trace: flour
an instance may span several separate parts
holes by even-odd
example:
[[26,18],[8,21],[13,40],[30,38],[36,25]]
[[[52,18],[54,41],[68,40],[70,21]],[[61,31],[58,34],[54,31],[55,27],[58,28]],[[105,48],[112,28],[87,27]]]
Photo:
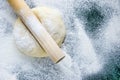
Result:
[[[84,74],[88,74],[95,73],[101,70],[102,66],[102,63],[101,65],[96,54],[92,45],[91,41],[87,35],[86,36],[86,32],[85,32],[81,21],[79,21],[76,17],[75,21],[74,25],[75,23],[77,30],[78,28],[78,37],[80,40],[79,44],[80,42],[80,44],[77,50],[78,50],[80,51],[76,52],[77,57],[74,57],[78,60],[81,60],[80,64],[81,70],[84,70],[82,71]],[[79,55],[83,55],[78,58],[80,59],[77,59]]]
[[0,68],[0,72],[1,70],[0,75],[1,75],[0,80],[9,80],[7,79],[12,80],[17,80],[16,77],[17,76],[15,76],[10,73],[7,73],[9,72],[4,69]]
[[[67,34],[64,42],[62,46],[62,49],[67,53],[65,58],[59,63],[58,64],[54,64],[49,58],[34,58],[27,56],[24,55],[19,52],[14,43],[14,40],[12,34],[12,27],[16,19],[16,15],[15,14],[6,1],[7,0],[0,0],[1,5],[0,8],[0,22],[1,20],[0,27],[0,76],[0,80],[59,80],[81,80],[85,78],[85,80],[102,79],[103,79],[102,74],[107,73],[105,74],[110,74],[110,76],[106,77],[108,75],[105,75],[104,79],[111,77],[111,73],[109,73],[112,69],[116,70],[118,68],[114,68],[111,64],[107,64],[110,61],[114,61],[114,65],[115,63],[115,59],[110,58],[112,56],[117,54],[116,51],[113,55],[112,51],[118,50],[115,47],[117,46],[119,50],[120,41],[120,37],[119,35],[120,31],[119,24],[119,20],[118,16],[114,16],[114,18],[110,18],[106,24],[99,27],[103,27],[103,29],[100,28],[102,32],[95,33],[97,34],[95,35],[100,34],[97,39],[93,38],[90,38],[86,32],[84,28],[85,26],[78,16],[77,18],[74,10],[73,12],[75,6],[82,9],[82,7],[87,7],[88,11],[90,10],[88,5],[84,6],[84,2],[88,3],[95,2],[99,1],[98,4],[102,4],[107,6],[113,6],[113,8],[119,8],[113,3],[117,3],[117,1],[115,0],[110,1],[108,0],[75,0],[77,1],[71,0],[43,0],[26,0],[26,1],[30,7],[33,7],[39,5],[43,6],[42,5],[54,7],[58,8],[63,14],[63,18],[65,22],[67,31]],[[94,75],[96,76],[86,78],[86,76],[92,76],[90,75]],[[100,73],[102,75],[97,75],[97,73]],[[109,55],[112,54],[108,59],[108,55]],[[105,13],[107,16],[107,9]],[[105,63],[107,66],[106,68]],[[117,61],[119,57],[118,56]],[[116,75],[115,78],[117,78]],[[76,2],[77,4],[74,3]],[[118,63],[119,65],[119,60]],[[105,68],[107,69],[102,69]],[[104,72],[107,71],[109,72]],[[116,74],[112,75],[113,76]]]

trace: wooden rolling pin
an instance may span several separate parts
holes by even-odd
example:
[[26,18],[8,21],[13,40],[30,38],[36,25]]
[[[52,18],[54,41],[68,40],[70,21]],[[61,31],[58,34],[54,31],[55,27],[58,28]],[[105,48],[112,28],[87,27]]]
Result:
[[33,36],[43,48],[47,53],[54,63],[57,63],[65,57],[65,56],[64,52],[60,49],[56,43],[52,38],[50,35],[42,25],[38,19],[31,10],[25,2],[24,0],[8,0],[9,3],[17,14],[21,19],[26,26],[29,31],[30,31]]

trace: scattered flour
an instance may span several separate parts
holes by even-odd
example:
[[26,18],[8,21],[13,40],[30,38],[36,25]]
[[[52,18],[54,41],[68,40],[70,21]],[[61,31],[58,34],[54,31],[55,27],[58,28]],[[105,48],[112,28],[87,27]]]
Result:
[[87,35],[84,29],[84,27],[81,22],[82,21],[78,21],[80,20],[76,18],[75,21],[75,23],[74,23],[77,29],[78,29],[78,33],[79,43],[77,44],[78,46],[76,50],[77,51],[79,52],[76,52],[77,56],[75,56],[76,60],[81,60],[79,64],[81,65],[79,65],[81,69],[82,70],[84,71],[81,71],[85,74],[87,74],[96,73],[101,70],[102,66],[102,63],[101,65],[98,59],[97,54],[96,54],[92,45],[91,41]]
[[[0,21],[2,21],[0,24],[0,72],[0,80],[59,80],[82,80],[83,76],[90,75],[97,73],[105,66],[102,63],[104,62],[100,60],[98,55],[93,45],[93,40],[88,37],[83,27],[84,27],[79,19],[75,17],[73,17],[74,12],[72,7],[73,7],[74,3],[73,5],[74,0],[52,0],[54,1],[48,0],[26,0],[26,1],[30,7],[33,7],[39,5],[43,6],[42,5],[54,7],[58,8],[59,10],[63,12],[64,20],[67,26],[66,28],[67,30],[67,35],[64,43],[62,47],[62,48],[67,54],[66,53],[66,58],[61,61],[61,62],[57,64],[53,64],[53,63],[50,59],[46,58],[32,58],[28,56],[26,56],[20,53],[16,48],[14,44],[14,42],[12,34],[12,27],[16,19],[16,16],[6,1],[7,0],[0,0],[1,5],[0,8]],[[114,23],[109,23],[109,26],[111,27],[106,27],[103,33],[104,34],[106,34],[102,37],[105,37],[103,41],[103,38],[102,41],[108,42],[106,43],[102,43],[102,42],[98,40],[97,43],[102,44],[104,45],[100,47],[102,48],[102,49],[98,51],[102,54],[104,50],[108,50],[109,51],[112,47],[112,43],[116,43],[115,44],[120,42],[119,39],[117,32],[119,32],[118,22],[112,22]],[[115,21],[116,21],[116,19],[114,19],[110,22]],[[112,27],[112,26],[116,26],[116,29]],[[109,49],[106,49],[106,47],[109,47]],[[105,58],[105,55],[104,57],[101,58]],[[83,1],[81,0],[80,0],[78,1]]]

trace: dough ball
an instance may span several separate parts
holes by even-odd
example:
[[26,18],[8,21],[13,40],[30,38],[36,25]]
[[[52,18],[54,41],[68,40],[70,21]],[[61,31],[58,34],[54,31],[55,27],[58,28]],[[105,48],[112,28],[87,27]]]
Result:
[[[61,17],[61,13],[58,10],[46,7],[36,7],[38,8],[33,8],[32,10],[37,17],[41,23],[46,29],[49,33],[59,46],[61,46],[62,43],[65,37],[66,32],[65,27],[65,26]],[[22,21],[18,18],[16,21],[13,32],[15,40],[16,45],[19,50],[23,53],[30,56],[35,57],[44,57],[48,56],[41,46],[38,43],[30,33],[25,26]]]

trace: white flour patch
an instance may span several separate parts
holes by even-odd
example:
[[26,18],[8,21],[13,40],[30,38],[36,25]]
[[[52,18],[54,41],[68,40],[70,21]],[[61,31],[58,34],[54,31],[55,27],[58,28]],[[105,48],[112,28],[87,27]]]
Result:
[[78,44],[75,45],[79,45],[78,46],[76,50],[77,52],[76,53],[76,57],[75,55],[76,60],[80,60],[80,64],[79,62],[80,65],[79,65],[83,73],[83,74],[87,74],[88,75],[89,74],[96,73],[101,70],[102,66],[103,65],[99,63],[101,62],[98,60],[97,54],[96,54],[92,45],[91,41],[87,35],[83,27],[83,26],[80,21],[76,18],[75,21],[75,23],[74,23],[76,27],[78,30],[78,36],[79,40]]
[[[0,56],[0,80],[59,80],[82,80],[86,75],[90,75],[99,73],[103,68],[104,66],[103,62],[104,63],[102,59],[106,59],[106,56],[102,56],[108,53],[112,49],[114,49],[114,45],[113,47],[112,45],[120,44],[120,39],[119,32],[120,30],[119,25],[119,21],[118,17],[115,17],[109,21],[108,22],[102,34],[105,34],[102,36],[100,36],[100,38],[96,40],[90,39],[87,35],[84,29],[84,26],[78,18],[74,17],[73,5],[76,6],[73,2],[76,2],[73,0],[46,0],[26,0],[27,3],[31,6],[38,6],[38,5],[42,6],[44,5],[54,7],[59,9],[63,14],[63,18],[65,22],[66,26],[67,32],[66,38],[62,47],[63,50],[67,53],[65,59],[59,63],[57,64],[53,64],[53,62],[48,58],[33,58],[26,56],[22,54],[16,49],[12,35],[12,26],[13,26],[16,19],[16,16],[13,11],[5,0],[0,0],[1,5],[0,6],[0,22],[1,20],[0,27]],[[102,5],[106,2],[110,3],[110,5],[113,3],[108,0],[104,1],[100,1]],[[100,46],[97,51],[95,47],[93,46]],[[100,60],[99,56],[102,55],[101,58]],[[78,0],[81,1],[82,3],[82,0]],[[85,1],[89,2],[88,0]],[[113,0],[114,3],[115,0]],[[115,5],[111,5],[113,6],[115,6]],[[99,55],[97,54],[100,53]]]

